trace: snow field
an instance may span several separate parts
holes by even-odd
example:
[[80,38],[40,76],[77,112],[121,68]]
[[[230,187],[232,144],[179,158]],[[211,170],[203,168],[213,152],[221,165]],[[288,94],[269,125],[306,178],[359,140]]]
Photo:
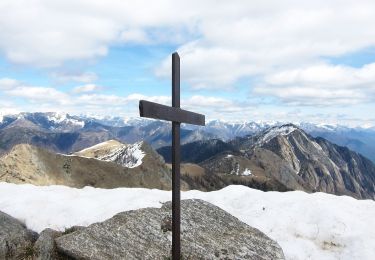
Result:
[[[182,192],[182,199],[194,198],[203,199],[220,207],[249,225],[257,228],[278,242],[283,249],[286,259],[366,259],[370,260],[375,259],[375,202],[370,200],[358,200],[345,196],[337,196],[321,193],[308,194],[304,192],[297,191],[281,193],[277,192],[264,192],[241,186],[232,185],[218,191],[210,192],[192,191]],[[59,230],[63,230],[74,225],[81,225],[86,226],[92,223],[105,220],[122,211],[148,207],[160,207],[161,203],[171,199],[171,192],[139,188],[120,188],[108,190],[89,187],[78,189],[61,186],[48,186],[40,187],[26,184],[20,185],[5,183],[0,183],[0,210],[9,214],[23,221],[29,228],[39,232],[48,227]]]

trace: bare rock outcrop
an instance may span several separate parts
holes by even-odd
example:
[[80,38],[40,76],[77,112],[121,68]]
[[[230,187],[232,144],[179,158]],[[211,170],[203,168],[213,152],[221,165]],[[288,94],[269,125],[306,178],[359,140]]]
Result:
[[34,247],[35,254],[36,258],[36,260],[47,260],[64,259],[59,256],[57,252],[56,253],[55,238],[56,238],[62,235],[62,233],[54,230],[52,229],[47,228],[41,232],[37,241],[35,242]]
[[0,211],[0,259],[23,259],[24,257],[33,256],[33,244],[36,240],[38,238],[38,234],[34,232],[27,229],[23,223],[7,214]]
[[[57,250],[64,255],[77,259],[169,259],[171,250],[171,230],[170,225],[171,203],[167,202],[160,208],[148,208],[120,213],[103,222],[93,224],[88,227],[60,237],[56,238]],[[283,251],[277,243],[258,230],[249,226],[218,207],[201,200],[182,200],[181,205],[181,231],[182,259],[284,259]]]

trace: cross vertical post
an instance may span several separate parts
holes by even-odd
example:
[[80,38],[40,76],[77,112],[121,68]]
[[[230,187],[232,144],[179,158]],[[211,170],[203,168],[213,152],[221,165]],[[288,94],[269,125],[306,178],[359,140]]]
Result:
[[[172,259],[175,260],[180,259],[181,252],[180,251],[180,122],[172,122]],[[180,59],[178,53],[173,53],[172,56],[172,107],[180,108]]]
[[172,107],[167,106],[144,100],[140,100],[139,105],[140,116],[143,117],[152,118],[161,120],[172,121],[172,260],[179,260],[181,255],[180,232],[180,166],[181,155],[180,154],[180,127],[181,123],[191,124],[205,126],[205,117],[204,115],[181,109],[180,106],[180,58],[177,52],[172,54]]

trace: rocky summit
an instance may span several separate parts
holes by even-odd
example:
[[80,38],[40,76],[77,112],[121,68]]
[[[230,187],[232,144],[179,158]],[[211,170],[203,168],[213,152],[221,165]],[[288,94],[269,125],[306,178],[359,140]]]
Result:
[[[56,239],[57,250],[65,256],[74,259],[170,259],[171,251],[171,203],[167,202],[160,208],[148,208],[119,213],[110,219],[100,223],[95,223],[84,229],[81,229],[69,234],[61,236]],[[218,207],[201,200],[182,200],[181,205],[181,235],[182,259],[284,259],[283,251],[277,243],[258,230],[249,226]]]

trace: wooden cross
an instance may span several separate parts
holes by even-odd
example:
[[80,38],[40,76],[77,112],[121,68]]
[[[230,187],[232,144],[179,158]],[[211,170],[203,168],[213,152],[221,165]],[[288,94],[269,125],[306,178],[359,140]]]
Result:
[[200,114],[184,110],[180,108],[180,58],[177,52],[172,54],[172,107],[167,106],[143,100],[140,100],[139,104],[140,116],[145,117],[169,121],[172,121],[172,259],[176,260],[180,259],[181,252],[180,243],[180,124],[185,123],[205,126],[205,116]]

